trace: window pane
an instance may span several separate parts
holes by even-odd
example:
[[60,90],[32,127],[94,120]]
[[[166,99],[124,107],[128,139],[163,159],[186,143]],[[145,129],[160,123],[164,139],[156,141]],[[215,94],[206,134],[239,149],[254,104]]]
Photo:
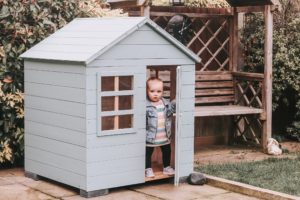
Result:
[[119,118],[119,128],[121,129],[128,128],[132,128],[133,126],[133,115],[120,115]]
[[115,98],[114,96],[109,96],[107,97],[101,97],[101,103],[102,103],[101,107],[101,111],[112,111],[114,110],[114,106]]
[[119,110],[128,110],[133,109],[133,96],[131,95],[127,95],[129,96],[119,96]]
[[101,77],[101,91],[113,91],[115,90],[114,79],[116,77],[112,76],[109,76],[105,77]]
[[113,130],[114,128],[114,120],[115,116],[105,116],[107,117],[102,117],[101,119],[102,121],[101,120],[102,129],[100,130]]
[[132,90],[133,86],[132,88],[133,76],[120,76],[119,79],[119,89],[120,91],[125,90]]

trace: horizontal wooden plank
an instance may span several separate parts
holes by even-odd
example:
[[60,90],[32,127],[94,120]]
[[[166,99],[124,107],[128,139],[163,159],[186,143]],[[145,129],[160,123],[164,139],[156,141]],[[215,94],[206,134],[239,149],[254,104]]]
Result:
[[81,189],[86,190],[86,176],[84,176],[64,170],[63,169],[48,165],[49,164],[44,164],[33,160],[27,159],[25,156],[25,171],[31,172],[36,174],[56,181],[62,183]]
[[78,174],[83,176],[87,175],[86,170],[86,163],[77,159],[74,159],[46,151],[32,147],[28,146],[26,146],[25,151],[26,159],[34,160],[35,161],[48,165],[63,169],[63,170]]
[[77,64],[59,63],[54,63],[43,61],[32,61],[26,60],[24,61],[25,67],[24,65],[25,70],[37,70],[41,71],[60,72],[66,73],[81,74],[85,74],[85,69],[84,65]]
[[87,147],[88,149],[92,149],[97,148],[110,146],[111,147],[115,146],[116,147],[120,145],[135,143],[140,143],[145,141],[146,134],[146,130],[144,129],[138,129],[136,133],[128,134],[112,135],[102,136],[100,137],[95,134],[90,134],[86,136],[87,138]]
[[[101,162],[86,163],[87,173],[88,171],[87,176],[91,177],[103,175],[104,176],[106,175],[124,173],[130,171],[137,171],[143,169],[144,169],[145,156],[144,155],[142,156],[125,158],[117,159],[112,159],[107,161]],[[120,167],[120,163],[122,163],[122,167]]]
[[234,105],[225,105],[223,106],[199,106],[195,107],[195,116],[201,117],[208,116],[219,116],[234,115],[253,114],[259,114],[263,112],[263,109],[259,109],[250,107]]
[[180,50],[176,48],[174,48],[174,45],[143,45],[141,49],[141,45],[116,45],[109,51],[103,54],[98,58],[103,59],[110,59],[114,58],[115,59],[126,59],[139,59],[144,58],[149,59],[154,58],[158,59],[171,58],[185,58],[189,59],[187,55],[186,55]]
[[195,100],[195,104],[199,104],[216,103],[225,103],[234,102],[234,96],[232,95],[228,96],[219,96],[203,97],[196,97]]
[[[191,18],[200,18],[215,17],[230,16],[233,14],[217,14],[201,13],[180,13],[187,16]],[[155,17],[159,16],[166,17],[171,17],[175,15],[175,13],[171,12],[159,12],[151,11],[150,14],[151,17]]]
[[119,173],[110,174],[97,176],[87,177],[87,190],[90,191],[102,189],[112,188],[122,186],[126,186],[145,182],[145,170],[144,168],[142,169]]
[[71,116],[57,113],[47,112],[49,111],[43,111],[29,108],[25,108],[25,115],[27,120],[49,125],[50,126],[52,126],[64,128],[81,132],[85,132],[86,130],[86,125],[87,123],[85,118]]
[[42,97],[66,101],[76,102],[81,103],[85,103],[85,99],[86,91],[85,89],[74,88],[58,86],[49,85],[34,83],[25,82],[25,93],[26,95]]
[[125,158],[135,157],[144,156],[145,154],[145,143],[144,141],[139,143],[124,144],[117,146],[119,147],[113,146],[108,146],[90,149],[86,152],[87,154],[87,161],[88,163],[95,162],[100,162],[118,159]]
[[196,89],[215,88],[232,88],[233,86],[233,82],[231,81],[213,81],[211,82],[196,82],[195,85]]
[[227,73],[225,74],[200,74],[196,75],[196,80],[199,81],[215,81],[228,80],[232,80],[233,78],[232,74],[227,74]]
[[215,96],[228,95],[232,95],[234,94],[234,90],[232,89],[199,89],[195,91],[195,95],[198,97],[199,96]]
[[86,116],[86,105],[82,103],[78,103],[74,102],[60,100],[54,99],[50,99],[45,97],[41,97],[26,95],[25,98],[25,109],[30,108],[45,111],[53,112],[68,115],[85,118]]
[[179,6],[153,6],[155,5],[151,6],[151,11],[160,12],[165,12],[182,13],[202,13],[213,14],[217,14],[232,15],[231,8],[204,8],[192,7],[194,8],[189,7]]
[[38,83],[52,85],[68,87],[73,88],[82,88],[82,89],[86,88],[85,81],[86,77],[82,74],[75,74],[71,73],[46,71],[38,70],[26,70],[24,71],[25,75],[24,78],[25,82]]
[[132,66],[138,66],[157,65],[179,65],[194,64],[194,62],[192,60],[183,58],[160,58],[162,59],[154,58],[148,58],[142,59],[144,58],[138,59],[128,59],[124,58],[126,59],[96,59],[88,65],[93,67],[98,66],[111,67],[123,65]]
[[120,42],[120,44],[143,44],[145,45],[150,44],[155,44],[159,45],[164,44],[171,44],[171,43],[159,34],[153,30],[145,31],[144,31],[139,30],[134,33],[128,36],[127,38]]
[[39,149],[53,153],[70,158],[76,159],[82,161],[86,161],[86,148],[77,145],[69,144],[64,142],[51,139],[34,135],[30,134],[25,134],[25,146],[30,146],[30,147]]
[[59,127],[55,127],[53,126],[40,123],[27,120],[27,117],[25,120],[25,134],[30,134],[55,140],[84,147],[88,146],[87,145],[87,140],[85,132],[81,132],[63,128]]
[[233,72],[233,76],[238,79],[254,80],[262,81],[264,78],[264,74],[260,73],[256,73],[240,72]]
[[197,75],[221,75],[232,74],[232,72],[230,71],[200,71],[198,70],[194,73]]

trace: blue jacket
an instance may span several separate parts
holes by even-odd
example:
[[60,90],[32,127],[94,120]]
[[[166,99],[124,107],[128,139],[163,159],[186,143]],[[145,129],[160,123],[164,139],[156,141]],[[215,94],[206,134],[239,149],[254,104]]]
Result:
[[[146,103],[146,142],[149,143],[153,143],[154,140],[157,132],[157,126],[158,118],[157,114],[156,107],[152,105],[150,101],[147,98]],[[165,124],[167,137],[170,139],[171,135],[171,130],[172,118],[173,112],[174,114],[176,110],[175,105],[175,101],[170,102],[170,101],[164,98],[162,98],[162,100],[165,106],[165,112],[164,110],[165,116],[165,120],[166,118]]]

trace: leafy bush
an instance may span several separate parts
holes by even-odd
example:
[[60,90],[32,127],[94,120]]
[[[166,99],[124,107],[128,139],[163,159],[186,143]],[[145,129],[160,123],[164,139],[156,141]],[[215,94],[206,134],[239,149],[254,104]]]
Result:
[[11,165],[21,164],[23,159],[23,152],[24,148],[23,137],[24,130],[23,101],[24,82],[23,71],[23,60],[19,58],[19,55],[58,29],[62,27],[76,17],[91,17],[114,16],[124,15],[121,10],[110,10],[101,0],[81,0],[83,1],[73,0],[64,1],[58,0],[14,0],[1,0],[0,3],[0,84],[0,108],[1,112],[0,117],[0,167]]
[[[299,10],[300,0],[281,0],[282,8],[281,12],[277,12],[274,18],[273,45],[273,114],[273,125],[275,132],[284,133],[290,135],[300,135],[300,57],[300,17]],[[242,35],[245,51],[245,69],[254,72],[263,72],[264,52],[263,53],[264,41],[264,33],[262,15],[250,15],[251,22],[248,22]]]
[[0,82],[0,109],[1,113],[0,118],[0,163],[4,163],[8,162],[13,163],[17,165],[22,164],[24,149],[24,114],[23,106],[24,102],[23,95],[20,90],[16,88],[14,84],[11,80],[6,77],[3,81]]
[[229,6],[227,2],[225,1],[227,0],[186,0],[185,3],[186,6],[191,7],[209,7],[218,8],[227,7]]

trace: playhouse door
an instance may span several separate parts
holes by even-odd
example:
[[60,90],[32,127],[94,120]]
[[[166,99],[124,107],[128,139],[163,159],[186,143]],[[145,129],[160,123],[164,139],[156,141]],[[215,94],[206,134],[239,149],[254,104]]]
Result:
[[180,144],[181,126],[181,118],[182,114],[181,109],[181,84],[182,70],[180,66],[177,67],[176,80],[176,113],[175,130],[176,134],[175,135],[175,171],[174,184],[177,186],[179,184],[180,172]]

